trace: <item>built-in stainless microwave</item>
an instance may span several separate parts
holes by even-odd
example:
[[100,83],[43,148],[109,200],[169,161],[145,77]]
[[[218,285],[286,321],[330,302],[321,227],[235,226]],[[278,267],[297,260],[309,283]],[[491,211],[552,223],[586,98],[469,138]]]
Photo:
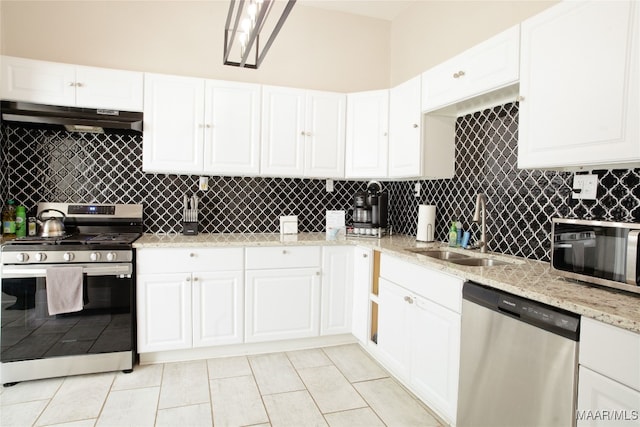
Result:
[[640,279],[639,275],[640,255],[639,246],[640,224],[601,221],[553,218],[552,226],[551,269],[560,275],[592,283],[598,285],[634,292],[640,294]]

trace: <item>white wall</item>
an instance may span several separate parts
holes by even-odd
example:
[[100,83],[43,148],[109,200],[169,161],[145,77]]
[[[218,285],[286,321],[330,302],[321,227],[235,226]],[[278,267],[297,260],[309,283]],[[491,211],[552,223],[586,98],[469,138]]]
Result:
[[297,3],[259,70],[242,69],[222,65],[224,24],[229,4],[227,0],[203,1],[138,1],[132,0],[60,1],[0,0],[0,53],[37,59],[97,66],[251,82],[345,92],[385,88],[399,83],[550,6],[556,1],[525,1],[441,0],[417,1],[392,22],[315,8]]
[[96,66],[156,72],[345,92],[389,87],[389,40],[390,22],[298,5],[294,8],[259,70],[242,69],[222,65],[224,28],[229,2],[225,0],[207,1],[22,1],[1,0],[1,31],[0,53],[7,55]]

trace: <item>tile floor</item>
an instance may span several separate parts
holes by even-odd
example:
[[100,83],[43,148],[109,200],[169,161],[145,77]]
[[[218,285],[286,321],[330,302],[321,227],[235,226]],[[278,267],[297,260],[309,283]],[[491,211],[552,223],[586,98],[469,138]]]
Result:
[[429,410],[394,380],[356,344],[280,353],[139,366],[130,375],[119,372],[23,382],[8,388],[0,387],[0,425],[4,427],[17,426],[164,426],[190,427],[195,426],[367,426],[442,426]]

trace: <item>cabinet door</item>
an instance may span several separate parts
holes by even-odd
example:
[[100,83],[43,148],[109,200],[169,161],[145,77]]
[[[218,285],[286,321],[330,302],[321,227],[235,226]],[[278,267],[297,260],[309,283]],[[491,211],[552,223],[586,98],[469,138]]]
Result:
[[258,175],[260,167],[260,86],[256,84],[249,84],[208,80],[206,84],[205,109],[204,172],[219,175]]
[[[632,389],[582,366],[579,367],[578,396],[576,418],[578,427],[596,427],[618,425],[638,425],[639,419],[640,397],[640,391]],[[617,422],[609,418],[610,417],[620,417]],[[606,413],[610,416],[602,415]]]
[[304,162],[305,120],[304,116],[305,104],[305,92],[297,89],[279,87],[263,86],[262,97],[262,129],[261,152],[261,175],[302,177],[304,168]]
[[397,178],[418,177],[422,175],[422,166],[421,161],[423,157],[421,141],[421,78],[418,76],[395,87],[390,90],[389,103],[389,178]]
[[320,282],[320,271],[316,268],[300,269],[266,270],[250,270],[246,272],[245,310],[246,316],[245,332],[246,342],[256,342],[319,336]]
[[0,81],[1,98],[5,100],[11,100],[63,106],[75,106],[75,69],[74,65],[33,60],[7,56],[2,56],[2,77]]
[[410,311],[413,299],[410,293],[404,289],[380,277],[379,286],[379,309],[377,346],[381,360],[392,372],[401,377],[408,378],[410,365],[410,347],[411,343],[410,328]]
[[355,247],[353,255],[354,259],[353,280],[353,293],[352,330],[353,335],[363,344],[369,342],[369,297],[372,285],[373,254],[371,249],[362,247]]
[[454,426],[456,417],[458,388],[460,347],[460,315],[428,300],[420,297],[415,297],[411,316],[411,381],[417,394],[432,408],[445,417]]
[[320,335],[351,333],[351,326],[353,306],[353,247],[323,247],[322,264],[321,307],[321,316]]
[[221,272],[193,273],[193,297],[192,301],[193,313],[193,347],[199,347],[242,343],[244,336],[244,280],[242,271],[227,271]]
[[203,168],[204,112],[204,80],[195,78],[150,74],[145,74],[144,117],[143,142],[143,171],[148,172],[185,173],[201,173]]
[[82,107],[131,111],[143,111],[143,73],[130,71],[81,66],[76,66],[76,106]]
[[422,111],[429,111],[439,108],[516,83],[519,76],[519,55],[520,41],[519,36],[520,30],[519,26],[515,26],[479,44],[449,60],[423,73],[422,104]]
[[173,274],[142,274],[137,276],[137,349],[139,353],[158,351],[192,348],[191,277],[190,273],[175,273]]
[[346,159],[345,172],[346,178],[383,178],[387,176],[388,156],[388,150],[389,90],[381,90],[347,94],[347,120]]
[[640,125],[639,116],[640,70],[639,66],[640,46],[640,4],[635,1],[595,1],[573,2],[560,3],[527,20],[522,23],[522,43],[520,93],[522,97],[519,114],[518,168],[557,168],[629,163],[640,161]]
[[345,129],[346,113],[346,96],[342,94],[326,92],[308,91],[305,112],[305,144],[304,149],[305,153],[304,176],[315,178],[344,178]]

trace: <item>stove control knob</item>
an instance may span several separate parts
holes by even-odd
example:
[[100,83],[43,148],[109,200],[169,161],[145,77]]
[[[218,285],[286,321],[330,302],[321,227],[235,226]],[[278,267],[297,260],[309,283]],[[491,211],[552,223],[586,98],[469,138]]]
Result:
[[69,252],[67,252],[63,254],[63,259],[66,261],[72,261],[74,258],[74,254]]
[[45,260],[46,260],[47,257],[45,253],[36,253],[35,258],[37,261],[41,262]]
[[96,262],[94,261],[98,261],[100,258],[100,253],[94,252],[93,251],[90,255],[90,260]]
[[16,256],[18,262],[26,262],[29,258],[28,254],[24,253],[18,253]]
[[107,253],[107,260],[110,261],[116,261],[117,257],[116,253],[114,252],[111,252]]

